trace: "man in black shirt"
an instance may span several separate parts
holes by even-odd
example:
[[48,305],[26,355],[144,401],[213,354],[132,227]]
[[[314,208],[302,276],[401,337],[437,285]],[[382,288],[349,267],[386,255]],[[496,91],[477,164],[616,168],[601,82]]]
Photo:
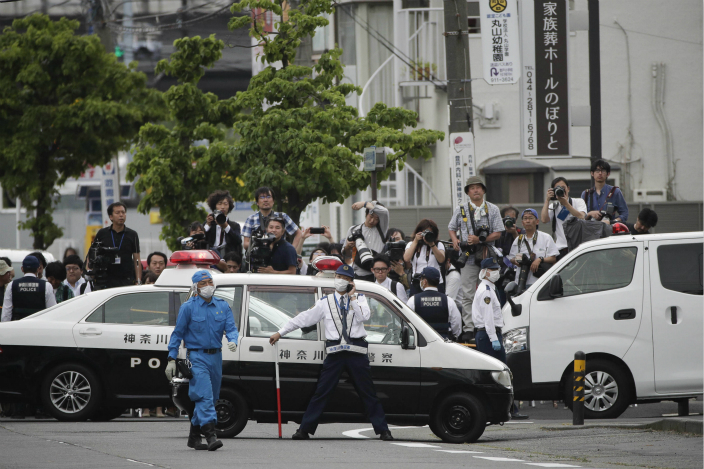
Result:
[[635,235],[650,234],[650,229],[655,227],[658,221],[658,217],[655,211],[647,207],[642,209],[638,215],[636,222],[635,224],[625,223],[631,234]]
[[268,233],[274,234],[276,239],[272,244],[272,254],[269,266],[258,268],[257,272],[261,273],[284,274],[295,275],[297,266],[297,254],[295,249],[291,244],[287,242],[284,236],[285,232],[285,219],[279,216],[268,219],[266,227]]
[[106,288],[111,288],[138,284],[142,276],[142,268],[140,255],[139,238],[137,232],[125,226],[126,216],[126,206],[121,202],[115,202],[106,209],[112,223],[111,226],[100,229],[95,236],[94,243],[98,241],[105,247],[117,247],[118,251],[113,261],[107,268],[107,275]]

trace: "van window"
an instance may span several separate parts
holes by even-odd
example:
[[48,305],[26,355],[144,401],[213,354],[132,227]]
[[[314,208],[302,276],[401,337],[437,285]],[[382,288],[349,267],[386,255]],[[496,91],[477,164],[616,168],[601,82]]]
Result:
[[702,268],[703,258],[703,243],[693,243],[691,244],[677,244],[665,246],[659,246],[657,252],[660,282],[664,288],[682,293],[694,295],[702,295],[704,290],[703,285],[703,272]]
[[[240,328],[240,322],[243,286],[235,286],[233,287],[218,287],[214,294],[215,297],[226,301],[232,310],[235,323],[238,329]],[[189,297],[189,291],[178,292],[179,304],[179,308]]]
[[[249,286],[248,327],[247,336],[254,337],[269,337],[275,333],[291,319],[300,313],[309,309],[314,306],[316,299],[315,295],[316,289],[310,288],[260,286]],[[318,340],[317,324],[303,329],[296,330],[286,335],[285,339],[312,340]]]
[[[369,320],[364,322],[364,326],[367,333],[367,342],[376,344],[401,345],[401,333],[404,323],[404,321],[392,307],[385,301],[373,294],[365,293],[371,313]],[[410,343],[415,344],[413,329],[409,327],[411,336]]]
[[622,247],[624,248],[606,249],[588,252],[574,259],[563,268],[559,273],[563,283],[563,296],[565,297],[623,288],[631,283],[638,251],[637,247]]
[[89,316],[85,322],[102,323],[125,324],[158,325],[169,326],[169,292],[139,293],[126,294],[111,298],[104,305]]

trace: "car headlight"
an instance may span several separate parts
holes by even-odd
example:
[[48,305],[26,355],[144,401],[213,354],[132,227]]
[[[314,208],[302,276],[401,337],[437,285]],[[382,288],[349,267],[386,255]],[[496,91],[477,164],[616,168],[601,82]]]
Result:
[[511,330],[507,332],[503,335],[504,343],[504,347],[507,354],[514,352],[524,351],[528,350],[528,327],[524,327]]
[[502,371],[494,371],[491,373],[494,380],[499,384],[508,388],[512,388],[512,378],[510,370],[505,369]]

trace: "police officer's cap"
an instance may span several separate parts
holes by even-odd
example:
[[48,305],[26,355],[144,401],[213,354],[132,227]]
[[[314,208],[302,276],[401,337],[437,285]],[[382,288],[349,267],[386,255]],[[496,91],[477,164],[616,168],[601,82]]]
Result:
[[192,283],[196,284],[197,283],[203,280],[209,279],[213,278],[209,271],[203,270],[198,270],[192,277]]
[[38,259],[33,256],[29,255],[24,258],[22,265],[22,268],[26,270],[31,270],[33,271],[39,268],[40,263]]
[[470,185],[479,184],[481,185],[485,193],[487,192],[487,189],[483,179],[479,176],[472,176],[467,179],[466,184],[464,188],[464,192],[467,193]]
[[499,269],[500,267],[499,265],[493,257],[489,257],[481,261],[481,268],[484,269]]
[[432,267],[425,267],[421,272],[420,276],[421,278],[425,278],[431,281],[438,282],[439,282],[441,277],[440,273],[436,268]]
[[351,278],[354,278],[354,271],[352,267],[347,264],[344,264],[338,268],[335,274],[347,276]]

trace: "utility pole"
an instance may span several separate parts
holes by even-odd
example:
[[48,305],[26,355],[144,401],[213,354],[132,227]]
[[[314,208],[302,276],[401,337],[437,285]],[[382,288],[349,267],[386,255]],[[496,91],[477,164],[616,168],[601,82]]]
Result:
[[[125,30],[123,34],[124,42],[124,49],[123,61],[124,65],[127,65],[134,60],[134,32],[131,30]],[[133,5],[131,0],[128,0],[123,7],[123,26],[126,28],[133,28]]]
[[115,52],[114,44],[111,32],[106,23],[106,18],[107,12],[104,11],[101,1],[95,0],[88,0],[89,10],[88,14],[90,19],[92,13],[92,20],[89,24],[88,31],[89,34],[97,34],[101,41],[107,52],[111,54]]
[[[589,59],[589,80],[591,117],[590,128],[590,161],[593,162],[602,158],[601,98],[600,67],[600,37],[599,14],[599,0],[588,0],[588,37]],[[592,186],[594,185],[594,181],[592,177]]]
[[473,124],[470,64],[468,36],[467,1],[444,0],[444,15],[446,56],[447,78],[447,92],[449,111],[449,133],[473,131]]

